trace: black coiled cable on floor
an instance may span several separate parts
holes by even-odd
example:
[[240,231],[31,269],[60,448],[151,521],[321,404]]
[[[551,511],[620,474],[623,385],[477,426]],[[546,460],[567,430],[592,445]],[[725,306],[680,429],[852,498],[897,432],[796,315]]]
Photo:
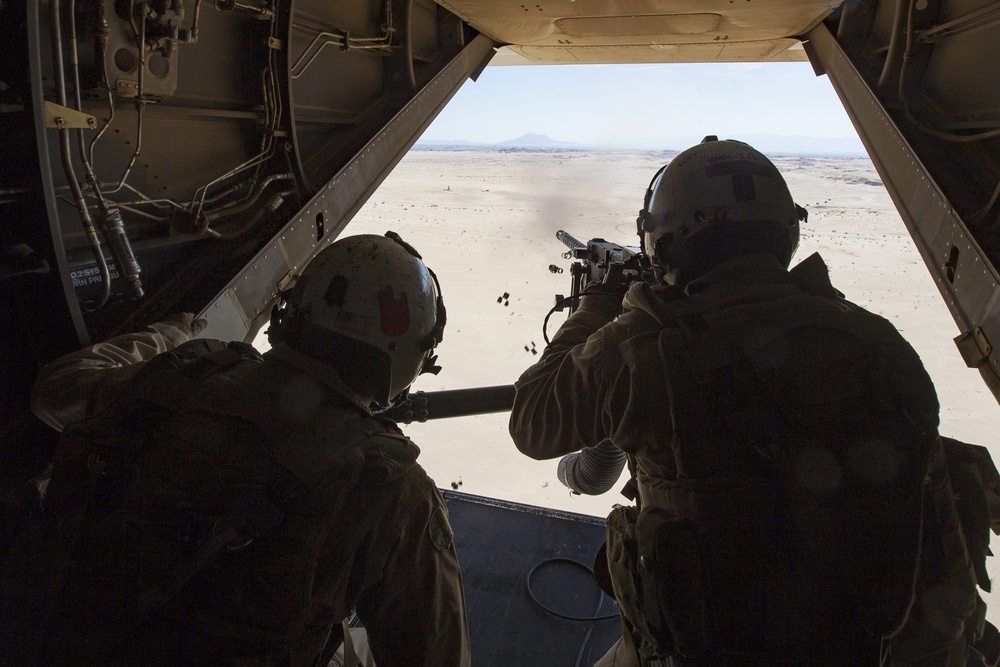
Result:
[[542,603],[535,595],[532,589],[532,577],[539,568],[550,563],[567,563],[586,570],[594,578],[594,572],[592,568],[585,564],[569,558],[559,557],[553,557],[537,562],[529,571],[526,578],[526,586],[528,595],[532,602],[544,611],[559,618],[571,621],[582,622],[589,622],[590,625],[582,643],[576,661],[576,667],[580,667],[585,651],[593,631],[595,622],[619,618],[618,611],[612,614],[602,615],[600,613],[606,598],[604,591],[598,586],[600,597],[593,616],[574,616],[557,611]]

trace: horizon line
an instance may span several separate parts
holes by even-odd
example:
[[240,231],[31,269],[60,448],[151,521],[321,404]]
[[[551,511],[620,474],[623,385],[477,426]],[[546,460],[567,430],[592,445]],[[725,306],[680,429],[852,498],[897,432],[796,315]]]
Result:
[[[568,151],[625,152],[660,152],[679,153],[687,148],[677,148],[650,146],[626,146],[606,144],[579,144],[568,142],[573,145],[543,145],[477,142],[466,141],[430,140],[413,144],[410,150],[454,150],[458,151],[495,150],[535,151],[540,152]],[[762,151],[771,156],[788,157],[871,158],[863,148],[835,151],[823,148],[794,150],[790,149],[769,149]]]

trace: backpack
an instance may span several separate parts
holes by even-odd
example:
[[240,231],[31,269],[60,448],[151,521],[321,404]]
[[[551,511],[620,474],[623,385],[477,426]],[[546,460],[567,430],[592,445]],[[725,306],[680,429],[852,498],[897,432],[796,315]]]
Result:
[[[673,430],[669,457],[677,478],[654,482],[663,502],[642,508],[618,508],[609,519],[609,565],[623,611],[642,638],[639,656],[651,662],[673,654],[684,664],[761,664],[830,665],[878,663],[883,638],[897,633],[907,620],[913,600],[928,502],[923,490],[932,458],[938,450],[936,396],[917,355],[887,321],[841,299],[812,294],[784,303],[741,304],[728,311],[702,311],[694,300],[679,298],[661,302],[668,327],[660,335],[658,352]],[[964,581],[966,595],[974,595],[974,585]]]
[[[318,551],[326,539],[332,520],[363,473],[364,459],[355,449],[380,446],[380,437],[398,448],[405,437],[375,418],[350,420],[324,440],[323,459],[279,444],[298,435],[292,427],[275,420],[238,389],[246,376],[262,366],[262,357],[247,344],[197,340],[150,360],[121,399],[87,420],[66,429],[57,451],[44,511],[5,558],[0,623],[4,638],[0,651],[3,664],[98,664],[116,662],[159,664],[140,638],[145,624],[178,599],[191,581],[204,579],[223,555],[230,560],[252,551],[255,542],[284,523],[304,544],[269,546],[268,556],[282,565],[272,572],[274,600],[250,598],[242,602],[263,620],[270,613],[284,614],[286,634],[320,632],[320,638],[302,650],[320,654],[331,628],[307,629],[295,608],[307,601]],[[268,634],[264,620],[259,627],[221,627],[216,619],[201,618],[190,622],[206,629],[205,640],[177,636],[177,642],[190,641],[191,662],[212,663],[212,637],[230,637],[237,646],[249,636],[262,645],[282,646],[281,632]],[[211,580],[199,589],[211,591]]]

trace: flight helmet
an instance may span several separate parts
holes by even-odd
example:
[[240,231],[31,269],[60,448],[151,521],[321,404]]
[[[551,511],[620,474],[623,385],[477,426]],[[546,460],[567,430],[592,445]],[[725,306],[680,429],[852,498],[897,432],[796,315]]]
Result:
[[442,340],[446,314],[437,279],[416,250],[392,231],[383,235],[358,235],[339,239],[321,251],[307,266],[294,286],[273,313],[269,336],[272,341],[283,340],[301,352],[327,362],[373,391],[374,403],[386,408],[405,395],[412,382],[422,373],[439,371],[433,351]]
[[637,223],[644,254],[660,278],[670,284],[682,286],[719,262],[736,255],[757,252],[774,254],[786,269],[799,241],[799,223],[806,211],[795,204],[784,180],[773,163],[761,153],[744,142],[708,136],[701,143],[682,152],[656,174],[646,192],[644,204]]

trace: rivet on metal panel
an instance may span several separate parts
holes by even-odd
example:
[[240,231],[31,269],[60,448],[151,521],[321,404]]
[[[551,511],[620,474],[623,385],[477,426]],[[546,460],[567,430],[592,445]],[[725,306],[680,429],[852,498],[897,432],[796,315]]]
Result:
[[985,357],[992,353],[992,348],[981,327],[976,327],[976,337],[980,347]]

